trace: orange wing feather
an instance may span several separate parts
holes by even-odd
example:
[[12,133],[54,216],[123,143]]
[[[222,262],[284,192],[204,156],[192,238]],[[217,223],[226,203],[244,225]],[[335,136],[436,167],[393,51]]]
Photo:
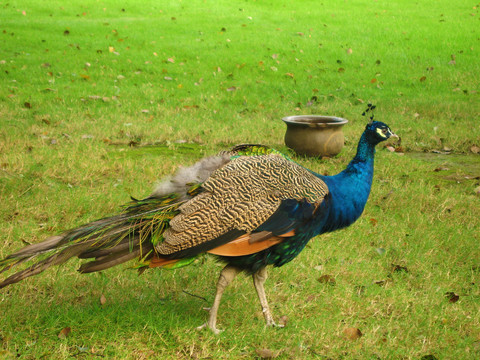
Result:
[[[228,243],[215,248],[207,252],[215,255],[224,256],[239,256],[248,255],[262,251],[283,241],[287,237],[294,236],[295,232],[293,230],[289,232],[278,236],[272,236],[261,241],[251,243],[250,240],[251,239],[250,234],[245,234]],[[168,259],[155,256],[151,260],[149,266],[150,268],[170,265],[180,260],[177,259]]]

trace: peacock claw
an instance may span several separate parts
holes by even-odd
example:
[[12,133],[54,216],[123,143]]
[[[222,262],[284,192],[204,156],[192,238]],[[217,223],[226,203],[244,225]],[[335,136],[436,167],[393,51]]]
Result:
[[203,325],[197,327],[196,329],[199,330],[199,331],[207,328],[211,330],[215,335],[219,335],[220,333],[224,331],[225,330],[220,330],[215,327],[211,327],[208,323],[201,324]]
[[283,328],[286,326],[283,324],[278,324],[272,321],[271,323],[267,323],[266,325],[267,327],[278,328]]

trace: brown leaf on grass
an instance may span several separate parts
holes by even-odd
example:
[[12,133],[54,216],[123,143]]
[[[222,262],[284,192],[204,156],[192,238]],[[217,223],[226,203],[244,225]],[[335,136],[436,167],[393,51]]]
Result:
[[419,80],[421,82],[427,81],[426,80],[426,76],[422,76]]
[[287,325],[288,321],[288,317],[284,315],[283,317],[282,315],[278,321],[278,325],[282,327],[285,327]]
[[326,274],[321,276],[317,279],[320,283],[322,283],[333,286],[337,283],[336,282],[335,278],[331,275]]
[[25,102],[24,105],[25,108],[31,109],[32,107],[31,103],[27,102]]
[[376,78],[372,78],[374,79],[370,79],[372,80],[370,81],[372,84],[377,82],[377,79]]
[[454,292],[448,292],[444,294],[450,303],[456,303],[459,299],[459,295]]
[[434,172],[447,171],[449,170],[449,168],[440,166],[440,167],[435,168],[434,171]]
[[339,73],[344,73],[345,71],[346,70],[342,67],[341,66],[338,70]]
[[479,154],[480,152],[480,147],[476,145],[472,145],[474,146],[471,146],[470,151],[475,154]]
[[396,264],[391,264],[391,272],[403,272],[407,273],[409,272],[407,267]]
[[70,327],[66,327],[64,328],[59,332],[58,337],[58,338],[63,339],[64,339],[68,336],[71,331],[71,328]]
[[372,219],[369,219],[370,223],[372,226],[376,226],[378,222],[379,221],[374,218],[370,218]]
[[456,63],[456,55],[452,54],[451,57],[451,62],[450,60],[448,64],[453,65],[457,64]]
[[226,89],[227,91],[228,92],[232,92],[237,90],[238,89],[234,86],[233,86],[231,87],[230,87]]
[[262,348],[264,349],[256,349],[255,351],[260,358],[263,359],[273,359],[279,356],[279,352],[268,349]]
[[420,358],[420,360],[438,360],[434,355],[430,354],[426,355],[425,355]]
[[349,328],[345,328],[343,331],[344,336],[348,339],[351,340],[356,340],[360,338],[363,335],[359,328],[350,327]]
[[100,301],[100,305],[103,305],[101,306],[105,305],[106,301],[107,301],[105,296],[103,295],[105,294],[101,294],[99,301]]
[[285,75],[289,77],[294,78],[294,74],[292,73],[286,73]]

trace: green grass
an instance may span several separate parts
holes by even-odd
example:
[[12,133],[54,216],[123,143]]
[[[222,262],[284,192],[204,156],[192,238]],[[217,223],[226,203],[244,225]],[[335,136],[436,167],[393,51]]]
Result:
[[[361,114],[369,101],[377,105],[376,118],[389,124],[401,137],[405,156],[378,148],[374,186],[363,217],[349,229],[314,239],[294,262],[272,271],[265,287],[276,318],[288,317],[285,329],[265,329],[251,280],[241,275],[227,291],[219,313],[219,327],[226,330],[219,336],[194,330],[208,317],[202,308],[210,304],[220,267],[210,258],[176,271],[148,271],[142,276],[123,268],[92,275],[78,275],[76,261],[0,291],[0,358],[45,359],[87,358],[142,359],[252,359],[259,349],[269,349],[280,359],[420,359],[431,354],[438,359],[479,359],[480,350],[479,198],[473,190],[479,186],[479,156],[471,153],[472,145],[479,145],[480,6],[474,2],[434,1],[295,1],[142,1],[33,2],[28,0],[0,2],[0,256],[4,256],[23,245],[115,212],[131,196],[146,197],[157,179],[203,156],[240,142],[262,142],[284,150],[282,116],[306,113],[347,117],[345,149],[338,157],[326,160],[297,158],[302,164],[320,172],[338,173],[352,157],[365,121]],[[349,326],[359,328],[364,335],[354,342],[345,338],[342,331]],[[421,153],[452,148],[454,157]],[[334,286],[317,281],[323,274],[334,277]],[[444,294],[454,291],[460,299],[452,304]],[[72,332],[63,340],[56,335],[67,326]],[[102,293],[107,301],[102,307],[99,300]],[[184,290],[207,299],[190,296]]]

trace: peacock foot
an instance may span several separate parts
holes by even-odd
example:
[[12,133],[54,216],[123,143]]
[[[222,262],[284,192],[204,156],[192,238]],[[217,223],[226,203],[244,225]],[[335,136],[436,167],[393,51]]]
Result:
[[207,328],[213,332],[216,336],[217,335],[224,331],[216,328],[216,326],[212,326],[208,324],[208,322],[205,323],[195,329],[199,330],[202,330]]
[[271,322],[267,322],[266,325],[268,327],[280,328],[284,328],[286,326],[283,324],[278,324],[276,323],[272,320]]

